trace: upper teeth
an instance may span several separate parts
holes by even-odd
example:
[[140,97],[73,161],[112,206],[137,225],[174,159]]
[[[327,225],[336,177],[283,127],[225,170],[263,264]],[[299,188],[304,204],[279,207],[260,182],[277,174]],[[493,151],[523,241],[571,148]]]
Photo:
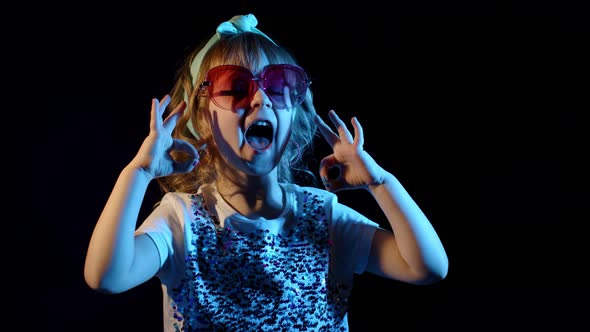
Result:
[[253,124],[263,126],[270,126],[270,123],[268,121],[262,120],[258,120],[253,123]]

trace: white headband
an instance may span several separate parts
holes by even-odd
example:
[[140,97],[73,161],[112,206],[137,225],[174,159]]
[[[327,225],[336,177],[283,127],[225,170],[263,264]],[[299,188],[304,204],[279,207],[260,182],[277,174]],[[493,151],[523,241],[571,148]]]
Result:
[[[232,35],[244,32],[253,32],[261,35],[265,37],[276,45],[276,43],[268,36],[256,28],[258,22],[256,18],[253,14],[249,14],[245,15],[238,15],[233,17],[228,21],[222,23],[217,27],[216,32],[205,45],[197,54],[191,62],[190,71],[192,78],[192,86],[195,88],[199,70],[202,64],[203,59],[205,55],[212,46],[224,36]],[[187,127],[196,139],[199,136],[194,128],[190,119],[187,123]],[[188,96],[185,90],[184,98],[188,105]]]

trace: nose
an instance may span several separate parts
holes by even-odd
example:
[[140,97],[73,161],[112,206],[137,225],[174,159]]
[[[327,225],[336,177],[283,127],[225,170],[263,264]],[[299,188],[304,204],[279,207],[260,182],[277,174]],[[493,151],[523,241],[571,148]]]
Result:
[[254,108],[262,108],[266,107],[268,108],[272,108],[272,102],[268,96],[261,87],[258,87],[258,88],[251,101],[251,107]]

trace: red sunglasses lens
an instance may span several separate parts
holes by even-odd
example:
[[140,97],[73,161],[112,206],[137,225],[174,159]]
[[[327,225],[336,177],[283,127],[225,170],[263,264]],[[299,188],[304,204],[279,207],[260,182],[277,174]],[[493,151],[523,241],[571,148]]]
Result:
[[244,68],[237,66],[220,66],[211,69],[208,73],[206,80],[210,83],[208,87],[208,92],[210,97],[215,104],[222,109],[231,110],[243,106],[247,106],[243,103],[248,103],[256,88],[251,72]]

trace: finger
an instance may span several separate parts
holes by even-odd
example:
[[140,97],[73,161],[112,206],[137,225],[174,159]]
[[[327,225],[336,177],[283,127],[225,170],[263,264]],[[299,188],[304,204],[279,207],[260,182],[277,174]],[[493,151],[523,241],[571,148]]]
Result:
[[182,101],[168,116],[163,122],[163,126],[167,129],[170,134],[173,130],[177,124],[178,120],[182,115],[182,114],[186,108],[186,102]]
[[157,130],[158,122],[158,118],[157,109],[159,105],[159,101],[155,98],[152,98],[151,111],[150,116],[151,114],[150,121],[150,130],[155,131]]
[[340,119],[334,110],[329,111],[329,116],[336,128],[339,134],[341,140],[344,139],[349,143],[352,144],[353,142],[353,138],[346,126],[344,122]]
[[183,173],[187,173],[191,171],[198,165],[198,161],[191,160],[187,160],[183,162],[174,162],[173,167],[173,173],[176,174]]
[[171,101],[171,97],[168,94],[164,96],[160,103],[159,115],[160,121],[161,119],[161,124],[163,124],[163,116],[167,108]]
[[199,157],[199,153],[196,147],[188,142],[180,139],[174,138],[172,147],[175,151],[179,151],[187,153],[191,158],[195,158],[198,159]]
[[187,153],[190,157],[186,161],[182,162],[174,162],[173,167],[175,173],[185,173],[191,171],[198,163],[200,159],[197,149],[191,144],[183,140],[177,139],[173,139],[173,149],[177,151],[181,151]]
[[353,117],[351,121],[354,129],[354,136],[355,134],[354,142],[355,146],[362,148],[364,144],[364,136],[363,129],[360,123],[356,117]]
[[331,155],[324,158],[320,163],[320,168],[319,170],[320,178],[325,188],[330,191],[338,190],[341,185],[342,171],[341,166],[333,155]]
[[339,137],[332,130],[323,120],[319,115],[315,115],[315,121],[318,126],[318,128],[320,132],[329,145],[332,147],[339,141]]
[[171,101],[171,97],[169,95],[165,95],[163,99],[162,99],[160,103],[159,114],[161,118],[167,108]]

